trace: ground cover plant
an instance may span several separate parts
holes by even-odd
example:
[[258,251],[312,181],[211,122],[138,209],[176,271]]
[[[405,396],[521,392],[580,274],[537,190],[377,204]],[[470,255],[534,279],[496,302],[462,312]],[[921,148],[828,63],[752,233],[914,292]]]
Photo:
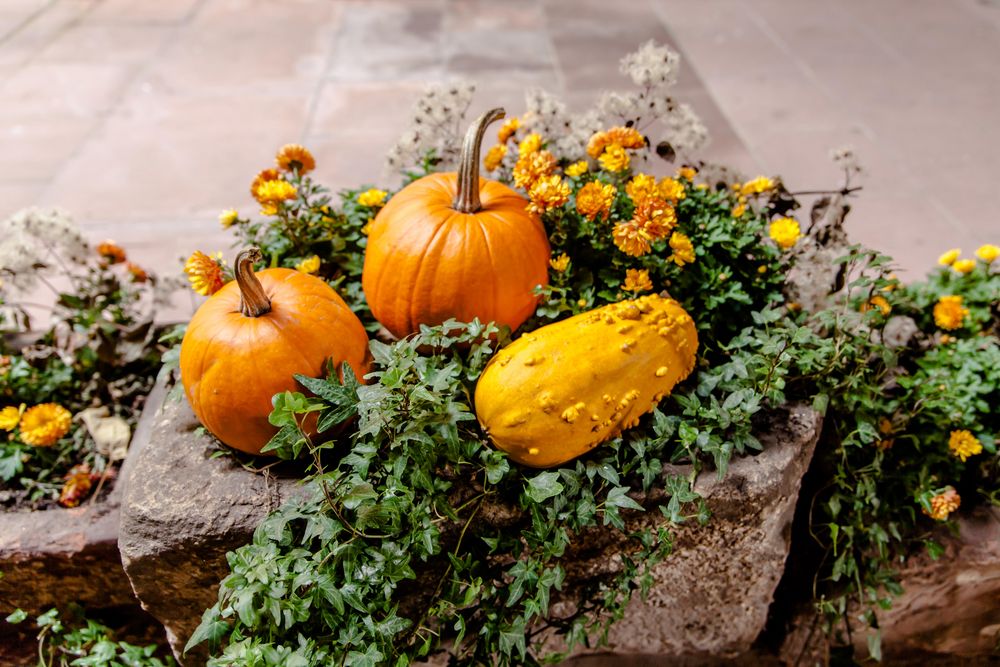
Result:
[[[832,642],[841,641],[852,615],[868,625],[872,656],[880,656],[877,615],[899,591],[898,565],[920,548],[939,556],[931,529],[980,504],[997,504],[996,405],[998,382],[997,246],[984,245],[970,258],[950,250],[927,280],[904,286],[894,275],[891,258],[847,242],[841,224],[860,171],[849,150],[835,153],[845,183],[818,198],[808,214],[776,177],[742,178],[695,158],[707,134],[691,109],[669,97],[679,60],[670,50],[650,43],[621,62],[637,89],[608,95],[590,112],[573,115],[545,92],[529,93],[525,112],[504,122],[484,158],[485,175],[515,187],[544,226],[551,249],[548,279],[533,317],[515,331],[482,321],[449,321],[394,340],[372,316],[363,290],[364,256],[374,221],[393,193],[366,187],[333,195],[310,177],[316,163],[304,147],[287,145],[250,186],[263,218],[226,210],[219,221],[234,231],[238,247],[258,246],[266,264],[321,276],[339,291],[372,334],[372,369],[362,383],[350,366],[329,369],[325,377],[296,377],[301,389],[275,395],[270,421],[279,431],[264,450],[309,461],[310,498],[288,504],[264,520],[251,543],[229,554],[231,572],[188,646],[210,645],[213,665],[403,664],[445,650],[455,664],[528,664],[555,659],[578,645],[597,645],[632,597],[649,589],[649,568],[670,555],[670,523],[712,520],[691,484],[698,473],[725,475],[730,459],[760,449],[755,433],[770,412],[792,401],[805,401],[825,416],[824,437],[815,457],[826,481],[811,503],[811,531],[824,556],[815,576],[815,604]],[[695,371],[636,424],[581,457],[545,471],[519,466],[494,447],[476,418],[475,383],[496,351],[552,322],[651,293],[667,293],[691,315],[699,337]],[[413,124],[389,156],[406,181],[456,166],[472,87],[457,85],[430,90],[419,102]],[[572,580],[564,565],[580,535],[595,530],[616,531],[624,544],[619,571],[603,580]],[[232,277],[221,257],[195,252],[185,266],[195,291],[213,295]],[[304,424],[315,417],[321,433],[348,421],[339,438],[317,438]],[[641,512],[663,518],[636,529],[625,519]],[[667,463],[692,465],[687,478],[663,473]]]

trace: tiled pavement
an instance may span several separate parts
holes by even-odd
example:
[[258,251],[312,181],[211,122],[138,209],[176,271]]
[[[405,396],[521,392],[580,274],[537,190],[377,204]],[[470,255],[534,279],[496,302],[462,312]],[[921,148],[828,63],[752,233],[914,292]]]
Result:
[[869,171],[849,225],[857,239],[893,253],[912,273],[924,270],[943,247],[1000,241],[996,191],[1000,162],[1000,0],[797,0],[271,0],[0,0],[0,216],[32,203],[61,205],[73,212],[93,239],[111,237],[128,246],[134,259],[159,270],[174,270],[177,258],[195,248],[222,249],[230,242],[216,224],[217,211],[233,205],[251,211],[247,182],[283,142],[303,142],[317,154],[320,178],[334,186],[382,181],[382,161],[425,83],[461,76],[478,82],[477,108],[500,103],[516,114],[525,88],[538,85],[560,93],[575,109],[587,106],[604,90],[628,85],[617,71],[617,59],[651,37],[671,44],[686,56],[677,97],[694,105],[714,134],[706,157],[731,163],[747,172],[781,173],[792,190],[829,186],[839,180],[827,151],[853,143]]

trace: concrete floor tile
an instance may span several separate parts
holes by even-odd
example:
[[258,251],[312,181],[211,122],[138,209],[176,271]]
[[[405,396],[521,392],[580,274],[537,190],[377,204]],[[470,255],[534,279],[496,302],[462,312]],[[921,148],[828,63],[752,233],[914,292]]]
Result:
[[5,219],[20,209],[37,204],[39,196],[46,184],[41,181],[12,181],[0,180],[0,219]]
[[158,2],[150,2],[146,0],[103,0],[90,17],[89,22],[96,24],[169,24],[182,22],[188,20],[194,15],[201,5],[205,4],[204,0],[173,0]]
[[4,100],[4,106],[24,114],[94,118],[103,115],[115,105],[129,80],[130,71],[127,66],[112,64],[63,63],[32,63],[21,68],[0,86],[0,95]]
[[0,182],[11,180],[47,180],[67,161],[99,123],[96,119],[64,114],[42,114],[3,109],[0,113]]

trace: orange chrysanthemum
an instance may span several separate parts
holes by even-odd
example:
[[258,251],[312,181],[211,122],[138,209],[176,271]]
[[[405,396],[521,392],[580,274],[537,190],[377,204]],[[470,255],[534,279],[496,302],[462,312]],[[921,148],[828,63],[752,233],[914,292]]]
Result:
[[295,186],[288,182],[283,180],[273,180],[262,183],[258,188],[258,200],[261,204],[261,213],[264,215],[276,215],[282,202],[293,200],[297,197],[297,190]]
[[931,507],[930,511],[923,510],[925,514],[936,520],[941,521],[947,520],[950,514],[957,510],[960,507],[961,499],[954,487],[948,486],[941,493],[937,494],[930,499],[930,503]]
[[622,287],[623,290],[635,292],[649,291],[654,288],[647,270],[628,269],[626,272],[626,277]]
[[518,117],[511,117],[504,122],[498,132],[498,140],[501,144],[505,144],[514,134],[520,126],[520,121]]
[[669,244],[673,252],[670,258],[678,267],[695,261],[695,253],[693,245],[689,237],[680,232],[674,232],[670,239]]
[[651,249],[651,239],[647,231],[633,219],[629,221],[616,224],[612,232],[615,245],[620,250],[626,254],[635,257],[639,257],[649,253]]
[[661,180],[658,186],[658,190],[659,196],[666,200],[675,204],[686,197],[686,191],[684,185],[675,179],[667,177]]
[[957,329],[962,327],[965,318],[969,313],[968,309],[963,306],[963,297],[956,295],[945,295],[940,298],[933,308],[933,316],[936,324],[939,328],[949,330]]
[[513,177],[516,186],[525,190],[530,190],[538,180],[552,175],[557,167],[557,160],[550,152],[543,150],[521,155],[518,159],[513,170]]
[[540,215],[546,211],[563,206],[569,199],[571,188],[559,175],[552,175],[538,180],[531,188],[529,194],[531,202],[528,206],[528,210],[536,214]]
[[637,205],[646,200],[658,197],[656,181],[655,177],[647,174],[638,174],[626,184],[626,193]]
[[670,234],[677,221],[675,210],[660,199],[653,198],[641,201],[636,207],[633,214],[633,221],[646,231],[648,237],[654,240],[665,238]]
[[70,431],[72,416],[68,410],[56,403],[45,403],[30,408],[23,413],[20,424],[20,439],[26,444],[41,447],[51,446]]
[[261,186],[268,182],[282,179],[282,175],[277,169],[265,169],[258,173],[251,184],[250,188],[251,196],[260,203],[263,203],[260,198],[259,193]]
[[118,264],[126,261],[126,254],[124,250],[113,241],[108,240],[99,244],[96,249],[97,253],[109,264]]
[[148,279],[148,273],[140,266],[129,261],[125,267],[131,276],[133,281],[137,283],[145,283]]
[[302,174],[312,171],[315,167],[315,160],[309,150],[302,146],[297,144],[287,144],[278,151],[276,158],[276,162],[279,168],[284,171],[293,171]]
[[526,155],[540,151],[543,143],[541,135],[535,132],[532,132],[523,138],[518,145],[518,151],[521,156]]
[[65,477],[65,482],[60,492],[59,503],[62,507],[77,507],[90,494],[96,476],[92,474],[88,465],[84,463],[72,467]]
[[197,293],[204,296],[211,296],[221,289],[225,283],[222,267],[220,266],[221,252],[214,258],[196,250],[185,262],[184,271],[187,275],[193,290]]
[[589,156],[596,159],[610,146],[615,145],[625,149],[638,149],[645,146],[645,138],[636,128],[619,126],[593,135],[588,142],[587,151]]
[[596,218],[604,218],[610,215],[610,211],[617,191],[612,184],[603,184],[598,181],[592,181],[581,188],[576,197],[576,209],[582,215],[592,222]]
[[500,165],[507,152],[507,146],[504,144],[496,144],[488,150],[484,160],[484,166],[487,171],[495,171]]

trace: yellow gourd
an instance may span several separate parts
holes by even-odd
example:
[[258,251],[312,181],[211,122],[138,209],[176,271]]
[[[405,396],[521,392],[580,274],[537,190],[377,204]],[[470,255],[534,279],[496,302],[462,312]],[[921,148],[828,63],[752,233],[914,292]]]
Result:
[[477,418],[496,446],[518,463],[537,468],[557,466],[583,454],[634,425],[693,370],[698,343],[694,321],[675,300],[654,294],[605,306],[538,329],[519,338],[494,356],[482,373],[474,393]]

